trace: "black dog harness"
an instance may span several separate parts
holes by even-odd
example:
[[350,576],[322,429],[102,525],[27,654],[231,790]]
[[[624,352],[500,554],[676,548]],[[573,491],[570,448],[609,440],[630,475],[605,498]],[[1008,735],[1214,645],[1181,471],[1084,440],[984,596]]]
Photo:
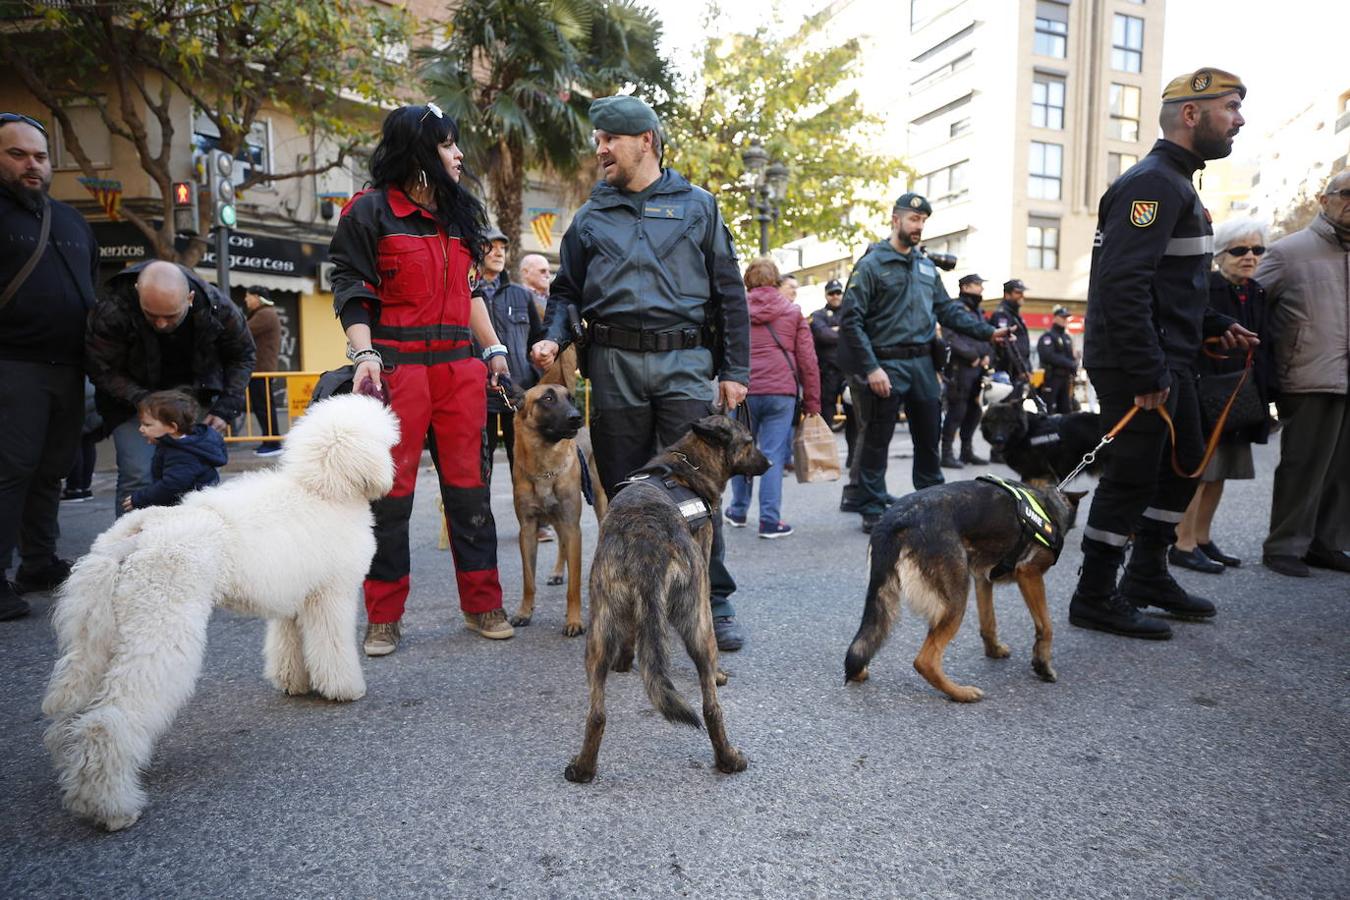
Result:
[[1052,444],[1058,444],[1061,440],[1060,429],[1062,415],[1051,415],[1049,416],[1037,417],[1028,422],[1027,443],[1031,446],[1040,447]]
[[1018,540],[1013,549],[990,570],[989,576],[991,580],[1003,577],[1011,573],[1030,543],[1036,542],[1051,550],[1056,563],[1063,549],[1063,538],[1053,521],[1033,492],[1019,483],[1007,481],[995,475],[980,475],[976,480],[993,484],[1009,492],[1015,500],[1020,532]]
[[620,487],[632,484],[647,484],[660,489],[666,493],[678,509],[691,533],[695,532],[706,521],[710,521],[712,516],[711,510],[705,500],[674,477],[672,467],[663,464],[637,470],[621,483]]

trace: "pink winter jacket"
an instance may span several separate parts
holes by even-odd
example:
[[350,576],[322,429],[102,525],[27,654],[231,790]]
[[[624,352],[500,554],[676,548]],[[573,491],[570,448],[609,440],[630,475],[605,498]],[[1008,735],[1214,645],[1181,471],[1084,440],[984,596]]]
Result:
[[[819,370],[809,325],[799,308],[772,286],[762,286],[750,290],[747,294],[751,321],[751,354],[749,395],[796,395],[796,383],[786,357],[791,357],[792,365],[803,388],[803,407],[806,414],[819,414],[821,407]],[[768,332],[771,327],[787,356],[778,347]]]

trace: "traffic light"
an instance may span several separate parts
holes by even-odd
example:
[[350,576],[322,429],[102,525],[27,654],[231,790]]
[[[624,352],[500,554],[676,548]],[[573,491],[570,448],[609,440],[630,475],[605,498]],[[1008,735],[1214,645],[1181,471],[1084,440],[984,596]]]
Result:
[[173,204],[175,229],[176,233],[192,236],[199,234],[199,207],[197,186],[191,182],[174,182],[171,187]]
[[231,228],[236,224],[235,195],[233,182],[234,160],[230,154],[219,150],[211,150],[207,163],[208,185],[213,205],[213,227]]

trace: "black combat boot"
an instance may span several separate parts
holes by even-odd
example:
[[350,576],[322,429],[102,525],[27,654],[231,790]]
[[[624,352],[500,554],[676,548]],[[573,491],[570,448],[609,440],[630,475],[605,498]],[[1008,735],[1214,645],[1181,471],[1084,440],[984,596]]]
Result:
[[964,463],[972,465],[987,465],[991,460],[977,456],[970,445],[963,444],[962,450],[959,459]]
[[1113,548],[1099,548],[1084,541],[1085,553],[1078,586],[1071,600],[1069,611],[1069,623],[1075,626],[1130,637],[1158,640],[1169,639],[1172,634],[1170,626],[1165,622],[1142,613],[1123,598],[1115,588],[1115,573],[1123,554]]
[[964,464],[957,459],[953,451],[953,446],[951,441],[943,441],[941,449],[940,467],[944,468],[955,469],[960,469],[964,468]]
[[853,484],[846,484],[842,490],[839,511],[847,513],[857,513],[861,512],[863,501],[861,495],[861,486]]
[[1178,618],[1197,620],[1208,619],[1216,615],[1215,604],[1204,598],[1190,594],[1181,587],[1170,574],[1167,567],[1167,554],[1172,534],[1163,535],[1145,526],[1136,534],[1133,552],[1118,585],[1119,592],[1136,608],[1157,607]]

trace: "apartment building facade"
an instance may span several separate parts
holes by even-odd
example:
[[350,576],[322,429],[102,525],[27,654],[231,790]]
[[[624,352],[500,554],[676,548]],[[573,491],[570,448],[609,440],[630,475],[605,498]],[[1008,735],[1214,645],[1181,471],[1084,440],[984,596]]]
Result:
[[962,260],[958,272],[977,271],[995,283],[1018,277],[1029,286],[1027,308],[1038,320],[1059,302],[1081,311],[1085,303],[1098,200],[1110,182],[1147,152],[1156,138],[1161,88],[1163,0],[911,0],[910,20],[907,160],[919,174],[912,188],[928,196],[935,210],[926,230],[928,250],[955,254]]

